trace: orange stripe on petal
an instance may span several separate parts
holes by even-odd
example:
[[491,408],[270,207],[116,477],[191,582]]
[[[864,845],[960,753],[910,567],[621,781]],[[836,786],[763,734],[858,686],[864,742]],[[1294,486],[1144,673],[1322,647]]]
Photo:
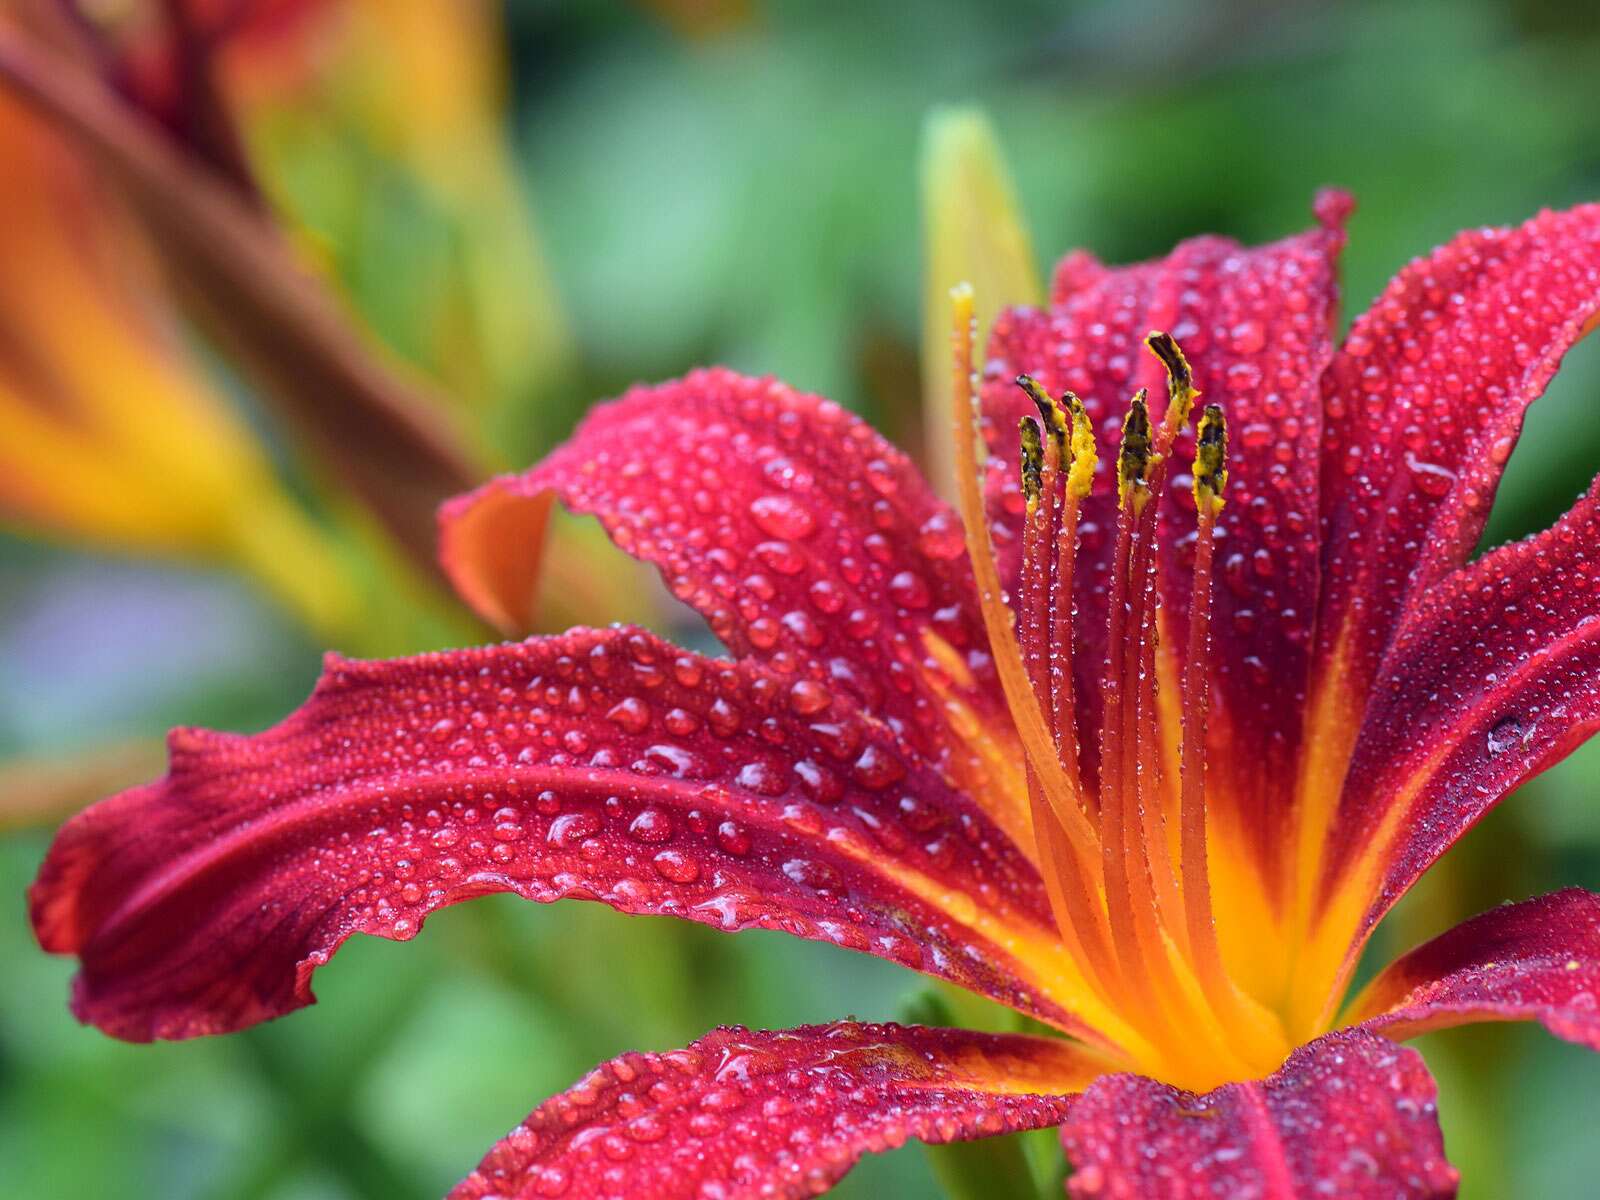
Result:
[[1551,530],[1494,551],[1434,584],[1411,608],[1387,653],[1326,840],[1326,865],[1310,916],[1312,925],[1295,984],[1298,1023],[1325,1021],[1361,944],[1379,918],[1441,854],[1518,784],[1562,758],[1600,726],[1600,561],[1600,487],[1600,480]]

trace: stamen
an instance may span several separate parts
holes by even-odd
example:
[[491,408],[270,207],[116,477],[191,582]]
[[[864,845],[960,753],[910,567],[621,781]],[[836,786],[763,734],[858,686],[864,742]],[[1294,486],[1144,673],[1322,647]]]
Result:
[[1224,504],[1222,496],[1228,477],[1226,466],[1226,423],[1223,411],[1219,405],[1211,404],[1206,406],[1197,430],[1196,453],[1193,474],[1193,489],[1198,512],[1214,519]]
[[[1041,706],[1051,704],[1052,680],[1062,670],[1061,643],[1052,640],[1052,529],[1062,504],[1062,456],[1069,450],[1066,415],[1031,378],[1023,376],[1017,381],[1037,403],[1049,441],[1043,443],[1039,426],[1029,417],[1020,418],[1021,478],[1026,501],[1019,607],[1022,649],[1035,696]],[[1103,906],[1082,887],[1081,878],[1066,879],[1052,864],[1066,861],[1070,852],[1059,823],[1042,794],[1036,771],[1028,771],[1036,843],[1046,867],[1045,880],[1057,921],[1077,958],[1088,965],[1100,987],[1110,996],[1119,985]],[[1079,809],[1088,817],[1076,761],[1076,742],[1071,740],[1072,758],[1059,755],[1063,735],[1052,705],[1050,723],[1062,772],[1079,797]]]
[[1134,626],[1138,633],[1138,690],[1131,719],[1137,744],[1138,790],[1147,862],[1163,925],[1187,954],[1187,926],[1182,917],[1179,881],[1167,832],[1166,786],[1163,778],[1164,746],[1161,738],[1157,690],[1158,596],[1156,553],[1159,534],[1159,508],[1165,493],[1171,452],[1178,435],[1187,425],[1198,390],[1194,387],[1191,368],[1175,340],[1167,333],[1151,330],[1144,343],[1166,369],[1168,398],[1163,420],[1155,436],[1146,476],[1147,492],[1157,503],[1141,514],[1135,532],[1132,575],[1139,614]]
[[1129,508],[1133,513],[1141,512],[1148,497],[1147,475],[1153,452],[1146,389],[1140,389],[1134,397],[1124,421],[1122,437],[1117,462],[1119,508]]
[[1198,390],[1194,388],[1191,368],[1178,345],[1168,333],[1152,330],[1146,337],[1145,344],[1166,368],[1168,379],[1168,404],[1162,425],[1167,439],[1167,449],[1176,433],[1187,425]]
[[[1151,505],[1165,478],[1165,459],[1177,427],[1164,423],[1155,446],[1143,391],[1131,403],[1118,462],[1119,502],[1117,550],[1113,566],[1102,763],[1102,839],[1113,924],[1132,931],[1128,967],[1155,989],[1156,1004],[1145,1009],[1162,1028],[1161,1040],[1174,1058],[1190,1055],[1201,1045],[1214,1057],[1231,1056],[1227,1035],[1196,992],[1183,964],[1188,936],[1180,920],[1181,900],[1166,835],[1157,764],[1160,752],[1155,709],[1155,654],[1156,600],[1154,543],[1158,529],[1159,504]],[[1111,842],[1120,841],[1121,871],[1113,869]],[[1120,884],[1121,897],[1112,893],[1113,882]]]
[[[1068,778],[1076,783],[1078,796],[1086,816],[1091,816],[1081,775],[1075,724],[1071,711],[1072,690],[1072,568],[1075,555],[1080,503],[1092,476],[1095,447],[1091,429],[1085,439],[1078,438],[1076,420],[1029,375],[1018,375],[1016,382],[1038,407],[1043,427],[1050,432],[1056,461],[1067,475],[1060,500],[1060,519],[1056,540],[1054,572],[1046,558],[1048,551],[1042,539],[1036,550],[1040,573],[1049,579],[1044,605],[1050,616],[1039,623],[1040,634],[1050,648],[1040,700],[1047,707],[1059,759]],[[1089,455],[1088,479],[1084,479],[1080,453]],[[1077,397],[1067,392],[1065,398],[1081,412],[1082,406]]]
[[1183,920],[1180,888],[1167,833],[1165,787],[1157,696],[1158,595],[1155,547],[1156,521],[1154,510],[1136,529],[1133,581],[1137,617],[1134,623],[1137,671],[1136,686],[1130,699],[1133,739],[1132,755],[1135,766],[1143,867],[1147,870],[1161,924],[1185,954],[1188,949],[1187,929]]
[[1069,439],[1073,431],[1069,425],[1067,414],[1060,404],[1030,376],[1021,374],[1016,377],[1016,382],[1036,405],[1040,414],[1041,427],[1048,431],[1057,449],[1057,460],[1064,466],[1069,463]]
[[1043,705],[1049,695],[1045,685],[1048,655],[1044,634],[1047,618],[1049,579],[1041,548],[1047,540],[1054,516],[1057,466],[1057,449],[1053,438],[1047,455],[1042,443],[1038,426],[1030,417],[1022,417],[1019,423],[1021,450],[1020,475],[1026,504],[1023,531],[1023,546],[1019,585],[1020,605],[1017,613],[1023,654],[1036,700]]
[[1056,440],[1058,456],[1066,470],[1057,535],[1055,572],[1051,581],[1049,643],[1053,650],[1049,667],[1049,707],[1060,762],[1069,778],[1078,781],[1080,802],[1086,815],[1091,815],[1087,788],[1083,785],[1074,701],[1075,683],[1073,660],[1074,572],[1082,500],[1090,493],[1098,456],[1091,422],[1079,397],[1067,390],[1058,403],[1030,377],[1022,374],[1017,381],[1035,402]]
[[1280,1020],[1239,988],[1226,969],[1216,932],[1210,889],[1205,774],[1205,729],[1209,703],[1209,645],[1216,520],[1223,507],[1226,482],[1226,421],[1220,405],[1206,405],[1197,429],[1193,491],[1197,513],[1197,533],[1187,648],[1182,681],[1182,725],[1180,763],[1180,847],[1185,926],[1192,962],[1209,1005],[1254,1059],[1269,1062],[1280,1050],[1285,1040]]
[[[1132,619],[1122,634],[1117,663],[1123,791],[1119,797],[1129,829],[1130,881],[1136,892],[1152,890],[1154,913],[1162,926],[1174,925],[1172,933],[1181,946],[1186,939],[1181,927],[1175,924],[1181,902],[1165,834],[1155,689],[1156,598],[1154,549],[1160,492],[1151,488],[1164,480],[1165,455],[1153,448],[1148,413],[1142,390],[1130,407],[1118,462],[1119,490],[1123,510],[1131,517],[1125,588],[1125,620]],[[1161,442],[1171,444],[1165,427]],[[1158,505],[1146,507],[1153,494]]]
[[1038,426],[1031,418],[1022,417],[1019,424],[1021,451],[1020,471],[1029,520],[1033,519],[1039,506],[1042,487],[1042,476],[1044,457]]

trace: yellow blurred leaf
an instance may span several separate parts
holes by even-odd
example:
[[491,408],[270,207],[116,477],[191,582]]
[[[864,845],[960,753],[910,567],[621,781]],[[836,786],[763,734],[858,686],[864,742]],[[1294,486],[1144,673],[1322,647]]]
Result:
[[[507,81],[501,7],[486,0],[412,0],[403,6],[376,0],[319,4],[289,47],[269,56],[247,41],[221,58],[221,87],[235,108],[262,185],[295,234],[314,243],[347,243],[363,237],[374,216],[371,206],[385,194],[382,171],[396,172],[423,193],[451,233],[448,264],[406,303],[417,308],[423,344],[413,360],[447,388],[452,398],[479,409],[526,399],[560,376],[570,363],[570,336],[533,223],[530,204],[508,146],[506,124]],[[309,161],[317,164],[316,189],[348,193],[341,224],[321,229],[330,213],[317,211],[292,185]]]
[[[521,394],[535,374],[565,354],[566,334],[545,275],[500,127],[503,84],[498,10],[487,4],[421,0],[400,10],[368,0],[314,4],[267,38],[227,41],[217,88],[197,88],[211,116],[195,129],[161,123],[114,91],[76,55],[0,21],[0,82],[49,121],[54,132],[101,169],[134,214],[164,278],[189,314],[236,360],[312,456],[366,506],[425,573],[434,574],[434,508],[487,475],[490,459],[480,427],[388,357],[316,275],[304,268],[285,233],[260,203],[249,173],[230,168],[228,131],[215,127],[221,104],[274,103],[318,76],[312,28],[332,14],[351,37],[324,78],[349,91],[350,117],[378,147],[406,162],[463,213],[463,287],[441,289],[459,310],[439,309],[428,323],[441,339],[433,363],[463,368],[456,382],[482,393]],[[258,521],[227,526],[234,556],[275,589],[301,592],[302,602],[327,598],[318,556],[278,548],[293,527],[292,510],[261,502]],[[585,572],[585,590],[612,594],[616,616],[641,617],[645,603],[625,572],[598,569]],[[183,439],[156,434],[139,452],[139,470],[177,454],[186,464],[206,459]],[[172,480],[173,513],[186,519],[209,508],[193,501],[206,485],[180,472]],[[93,387],[111,417],[126,417],[117,388]],[[60,460],[39,473],[57,492],[72,473]],[[129,369],[139,387],[153,376],[143,363]],[[561,528],[555,536],[570,551],[579,545]],[[147,514],[129,520],[148,531]],[[313,124],[328,115],[312,104]]]
[[949,366],[950,288],[963,281],[973,285],[980,347],[998,310],[1007,306],[1042,302],[1043,289],[1031,242],[998,139],[988,118],[975,108],[933,110],[924,123],[920,180],[924,228],[923,337],[921,352],[927,468],[937,487],[948,495],[953,480],[949,414],[951,380]]

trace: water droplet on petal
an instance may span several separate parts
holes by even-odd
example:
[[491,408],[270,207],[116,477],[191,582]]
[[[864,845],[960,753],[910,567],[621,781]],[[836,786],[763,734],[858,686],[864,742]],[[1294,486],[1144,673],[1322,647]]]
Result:
[[730,855],[741,857],[749,853],[751,848],[751,838],[736,822],[729,820],[719,824],[716,833],[716,839],[720,848]]
[[1492,757],[1516,748],[1523,743],[1525,734],[1522,724],[1516,716],[1508,716],[1497,722],[1489,731],[1487,737],[1487,750]]
[[918,573],[907,570],[898,573],[889,580],[888,587],[889,596],[898,604],[905,608],[922,609],[929,607],[931,598],[927,584]]
[[653,857],[652,863],[658,873],[670,881],[681,884],[692,883],[699,878],[700,868],[698,863],[682,851],[674,850],[664,850]]
[[1441,465],[1423,461],[1417,458],[1414,453],[1408,451],[1405,456],[1405,462],[1412,475],[1413,483],[1418,491],[1430,497],[1440,498],[1448,494],[1456,479],[1455,472]]
[[894,755],[877,745],[868,745],[854,763],[853,769],[856,779],[865,786],[875,790],[885,788],[904,777],[905,769]]
[[1239,323],[1232,328],[1229,335],[1231,349],[1237,354],[1255,354],[1265,346],[1265,333],[1262,321],[1251,319]]
[[832,699],[827,687],[813,680],[799,680],[790,688],[789,699],[791,708],[799,715],[811,715],[821,712],[829,706]]
[[648,704],[636,697],[626,697],[613,706],[606,714],[607,718],[630,734],[642,733],[649,725],[650,715]]
[[670,816],[658,809],[646,808],[639,813],[629,825],[628,832],[636,840],[647,843],[660,843],[669,840],[673,835],[674,827]]
[[794,497],[785,495],[768,495],[751,502],[750,511],[758,526],[770,536],[776,538],[798,539],[808,537],[815,530],[815,518],[809,509]]
[[945,560],[956,558],[965,551],[965,541],[963,527],[958,517],[950,511],[942,510],[932,515],[923,523],[918,536],[918,548],[930,558]]

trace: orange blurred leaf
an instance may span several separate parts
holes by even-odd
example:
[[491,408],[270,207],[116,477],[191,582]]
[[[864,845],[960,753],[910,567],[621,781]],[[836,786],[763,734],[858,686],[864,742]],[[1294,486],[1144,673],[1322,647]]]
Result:
[[381,362],[353,331],[324,287],[294,261],[276,228],[228,181],[176,148],[156,127],[127,107],[71,58],[8,29],[0,29],[0,79],[102,166],[137,212],[156,245],[176,291],[204,326],[250,370],[285,417],[325,465],[368,505],[419,563],[433,569],[433,510],[440,500],[474,483],[484,472],[461,434],[420,386]]

